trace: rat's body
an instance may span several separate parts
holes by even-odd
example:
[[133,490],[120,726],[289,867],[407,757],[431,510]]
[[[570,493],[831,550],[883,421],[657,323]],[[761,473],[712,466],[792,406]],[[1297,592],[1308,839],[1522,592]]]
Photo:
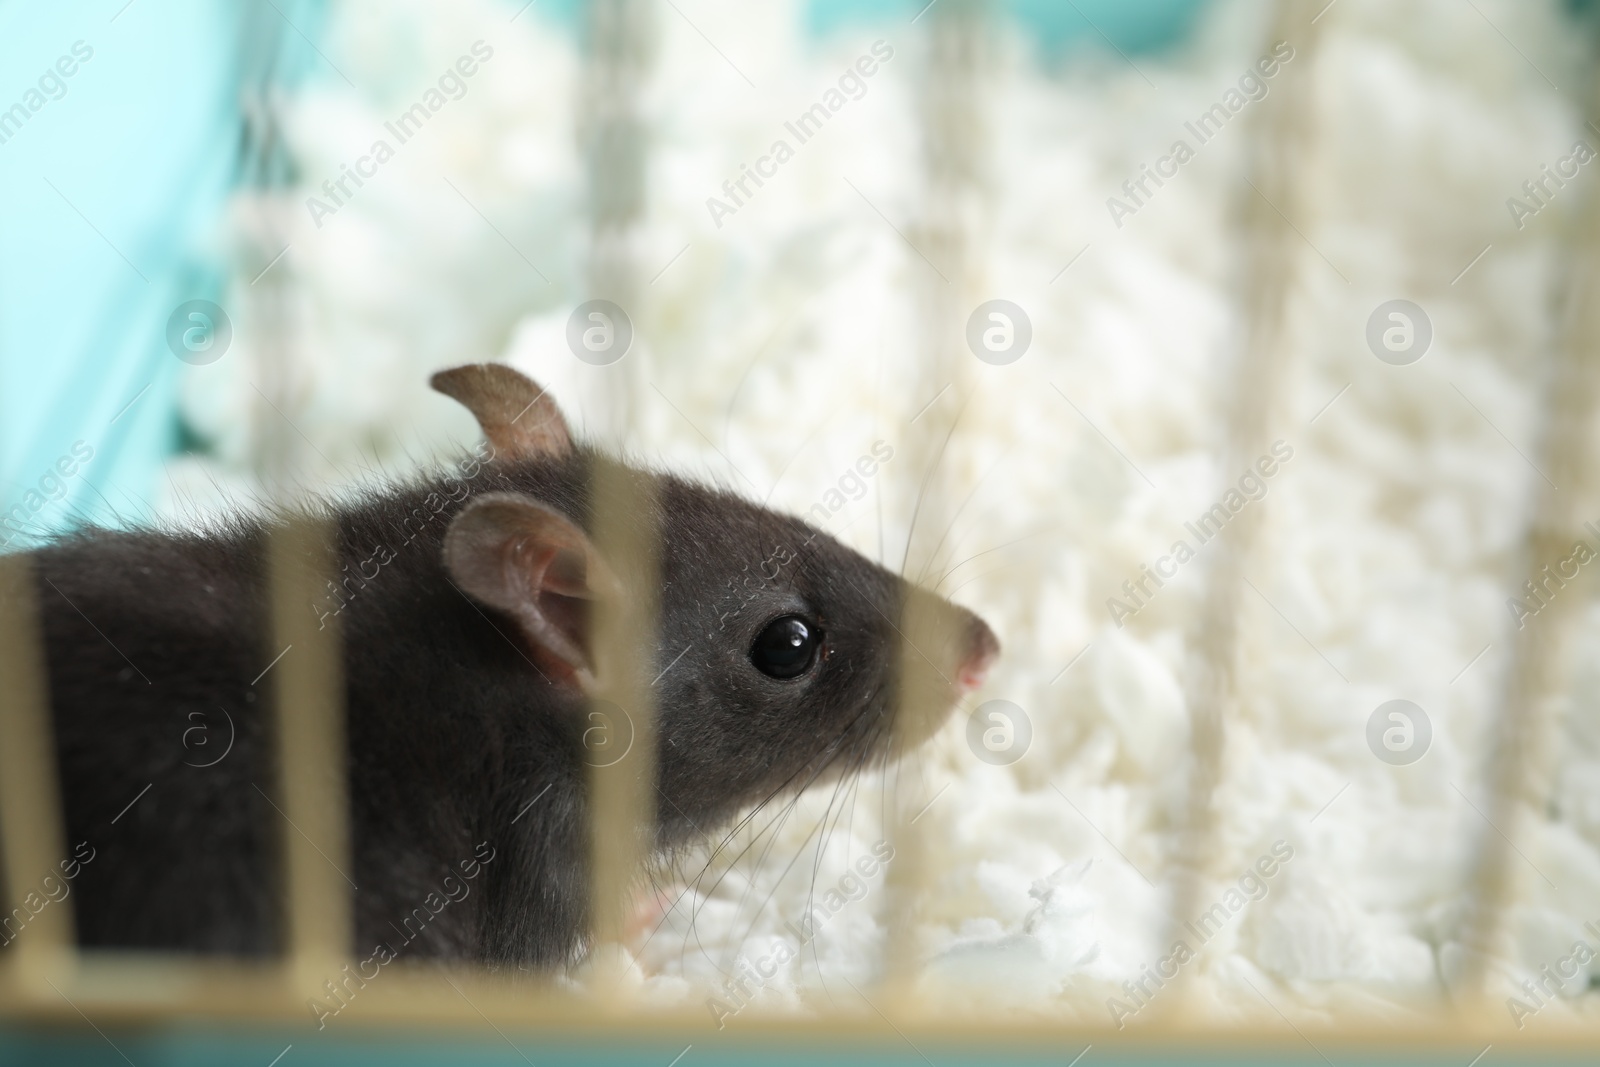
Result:
[[[603,596],[607,567],[587,540],[589,475],[599,458],[565,440],[530,439],[467,397],[503,457],[463,476],[391,491],[333,510],[345,585],[306,611],[337,621],[344,645],[352,856],[357,959],[381,943],[397,955],[463,958],[527,968],[558,966],[581,953],[587,910],[584,736],[590,677],[584,603]],[[282,837],[296,832],[268,798],[276,796],[271,643],[261,521],[241,521],[211,534],[88,531],[32,553],[70,840],[94,848],[72,886],[80,941],[86,945],[269,955],[282,947]],[[905,595],[921,598],[967,629],[940,675],[983,669],[995,642],[975,617],[905,589],[896,578],[796,520],[670,477],[652,475],[660,534],[660,624],[650,672],[658,709],[657,844],[668,848],[719,828],[742,806],[882,755],[888,742],[897,618]],[[762,650],[776,626],[810,623],[815,647],[803,673],[787,674],[799,652]]]

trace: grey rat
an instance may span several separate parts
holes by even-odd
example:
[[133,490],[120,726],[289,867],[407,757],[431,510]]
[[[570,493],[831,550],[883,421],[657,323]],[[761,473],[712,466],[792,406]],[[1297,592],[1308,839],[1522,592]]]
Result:
[[[321,506],[338,536],[339,582],[307,610],[343,633],[355,953],[461,959],[532,970],[565,965],[583,954],[588,923],[585,733],[594,685],[587,622],[594,597],[638,602],[592,542],[590,484],[597,465],[617,462],[575,441],[553,399],[513,369],[485,363],[439,373],[432,383],[473,410],[491,446],[455,472]],[[81,945],[267,956],[283,947],[283,815],[274,808],[273,676],[262,553],[269,516],[236,517],[207,532],[83,529],[30,553],[45,651],[68,839],[93,848],[71,887]],[[740,809],[829,776],[848,773],[930,735],[999,654],[995,636],[975,615],[915,588],[800,520],[668,474],[631,470],[651,487],[660,554],[658,639],[648,674],[658,709],[655,846],[667,851],[723,828]],[[909,604],[925,612],[942,638],[902,659],[899,619]],[[928,698],[897,734],[890,729],[898,686]]]

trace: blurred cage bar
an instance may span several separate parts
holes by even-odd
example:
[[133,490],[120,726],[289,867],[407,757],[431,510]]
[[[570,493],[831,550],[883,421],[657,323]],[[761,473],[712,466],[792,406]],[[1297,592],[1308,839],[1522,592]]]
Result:
[[237,163],[237,199],[242,232],[241,271],[250,281],[240,292],[252,361],[251,381],[255,392],[251,415],[262,445],[252,456],[257,481],[271,498],[286,500],[308,468],[312,445],[300,436],[283,413],[296,411],[295,390],[304,388],[304,370],[295,341],[301,307],[293,300],[297,287],[294,260],[287,256],[294,217],[302,208],[293,192],[298,168],[286,140],[285,110],[298,73],[292,66],[293,49],[285,47],[288,24],[271,6],[252,1],[241,9],[241,47],[237,50],[244,64],[240,88],[241,135]]
[[[983,254],[991,223],[985,167],[990,157],[986,118],[995,47],[991,6],[974,0],[947,0],[926,11],[925,58],[920,74],[916,116],[921,142],[921,207],[912,239],[928,262],[917,266],[914,292],[924,354],[912,390],[912,402],[919,406],[902,447],[910,477],[900,483],[901,505],[908,516],[902,573],[916,581],[937,567],[944,541],[917,537],[919,531],[948,531],[960,507],[952,498],[947,451],[971,393],[970,355],[965,348],[963,310],[987,298]],[[926,869],[926,828],[915,825],[922,802],[913,784],[898,779],[886,833],[895,850],[895,862],[887,868],[883,980],[888,997],[910,1010],[920,948],[913,937],[931,872]],[[894,724],[896,750],[903,750],[916,741],[917,709],[939,705],[941,677],[926,651],[954,644],[932,615],[911,602],[902,608],[898,629],[901,638]]]
[[[0,557],[0,717],[0,870],[7,901],[23,902],[43,872],[52,872],[65,852],[54,747],[49,720],[43,650],[38,632],[31,568],[23,557]],[[69,910],[45,908],[29,925],[37,937],[20,938],[0,954],[0,1003],[15,1003],[42,995],[52,974],[60,974],[72,951],[73,935]]]
[[[1254,117],[1239,211],[1242,270],[1238,297],[1242,339],[1225,396],[1231,398],[1222,447],[1222,479],[1228,481],[1265,454],[1286,421],[1285,411],[1299,357],[1290,314],[1307,248],[1289,219],[1305,217],[1305,180],[1315,148],[1315,67],[1318,38],[1312,6],[1287,0],[1276,5],[1268,41],[1291,41],[1303,65],[1300,77],[1287,80]],[[1229,723],[1236,717],[1240,693],[1240,629],[1244,621],[1252,562],[1261,550],[1263,511],[1247,509],[1218,534],[1190,642],[1192,662],[1188,696],[1191,731],[1186,800],[1171,890],[1170,929],[1164,943],[1183,939],[1185,924],[1204,910],[1204,902],[1236,874],[1240,858],[1230,854],[1221,791],[1225,785]],[[1168,1012],[1194,1010],[1181,996],[1167,1002]]]
[[[287,649],[274,683],[280,775],[272,800],[284,815],[285,952],[274,965],[100,955],[75,950],[70,898],[44,911],[0,957],[0,1018],[132,1021],[203,1015],[306,1023],[308,999],[327,995],[350,970],[352,892],[338,631],[317,635],[302,609],[335,573],[336,529],[303,515],[273,525],[268,542],[273,655]],[[652,842],[655,716],[646,666],[656,642],[656,603],[621,612],[603,600],[594,618],[598,722],[632,731],[628,752],[589,776],[593,996],[476,969],[399,962],[351,1004],[358,1020],[616,1027],[620,1016],[647,1034],[706,1027],[698,1009],[648,1013],[630,1001],[620,944],[631,893]],[[986,298],[983,250],[989,210],[983,171],[992,11],[977,0],[943,0],[923,20],[927,58],[918,117],[923,137],[921,238],[931,266],[916,293],[928,354],[917,389],[932,401],[906,450],[916,481],[900,486],[911,512],[906,565],[913,575],[932,566],[940,548],[916,542],[920,508],[947,516],[956,508],[940,463],[968,392],[958,310]],[[1241,231],[1243,334],[1224,449],[1229,471],[1263,452],[1286,408],[1296,343],[1288,324],[1304,252],[1293,229],[1316,136],[1313,79],[1285,83],[1256,117]],[[646,141],[639,101],[648,72],[654,5],[643,0],[592,0],[586,80],[594,105],[585,125],[592,197],[589,291],[631,308],[639,302],[636,242],[643,219]],[[0,558],[0,858],[8,900],[20,901],[66,854],[31,569],[25,555]],[[1539,640],[1518,639],[1500,703],[1491,783],[1497,835],[1485,834],[1472,891],[1471,941],[1487,954],[1506,939],[1505,917],[1517,894],[1515,853],[1544,804],[1552,731],[1558,719],[1563,643],[1578,600],[1559,601]],[[1570,235],[1569,298],[1562,339],[1551,360],[1541,465],[1559,489],[1537,484],[1519,564],[1530,576],[1577,538],[1576,500],[1593,487],[1597,395],[1600,391],[1600,196],[1589,195],[1582,225]],[[1238,696],[1237,644],[1250,560],[1261,546],[1257,515],[1229,527],[1211,574],[1197,631],[1188,812],[1169,914],[1179,922],[1233,863],[1220,852],[1227,723]],[[903,1034],[902,1028],[952,1028],[1002,1047],[1041,1038],[1069,1055],[1085,1031],[1062,1024],[930,1019],[916,1003],[914,917],[933,875],[902,805],[890,828],[898,854],[891,879],[881,988],[867,999],[874,1012],[827,1019],[836,1032]],[[628,587],[656,589],[656,509],[647,480],[604,462],[591,475],[595,541]],[[904,732],[919,705],[936,700],[922,651],[945,639],[909,604],[902,616],[895,729]],[[245,109],[262,132],[259,176],[266,252],[274,244],[272,185],[283,174],[270,93]],[[1315,50],[1318,1],[1279,0],[1271,32],[1309,55]],[[284,451],[263,461],[263,483],[288,486],[301,459]],[[620,370],[607,379],[621,434],[635,402]],[[1201,1026],[1195,1015],[1173,1014],[1143,1033],[1181,1035]],[[260,352],[291,368],[290,334],[262,338]],[[1436,1039],[1485,1022],[1468,1014],[1423,1035]],[[746,1028],[756,1036],[789,1024],[754,1017]],[[1254,1041],[1282,1041],[1282,1032],[1234,1031]],[[286,307],[283,292],[269,288],[262,301]],[[251,318],[274,322],[270,306]]]
[[[1463,942],[1469,952],[1462,985],[1479,1000],[1487,999],[1494,959],[1507,951],[1510,942],[1509,915],[1522,900],[1531,871],[1524,850],[1550,806],[1555,738],[1568,705],[1569,646],[1586,604],[1584,598],[1551,596],[1536,628],[1508,627],[1511,652],[1491,728],[1487,774],[1488,808],[1474,869]],[[1600,427],[1600,197],[1591,186],[1584,189],[1577,224],[1566,231],[1563,304],[1545,377],[1536,465],[1541,473],[1529,482],[1529,517],[1513,556],[1512,581],[1550,593],[1551,568],[1578,544],[1586,542],[1585,511],[1597,491],[1597,431]],[[1600,42],[1592,42],[1582,114],[1591,129],[1600,119],[1600,72],[1592,57]]]
[[[654,67],[659,14],[657,0],[586,0],[583,25],[585,42],[577,120],[579,152],[584,164],[588,201],[588,241],[585,267],[586,299],[608,300],[634,318],[635,331],[645,307],[640,264],[641,245],[647,240],[646,219],[650,140],[644,98]],[[614,446],[626,440],[636,417],[642,381],[637,369],[642,353],[634,352],[631,357],[606,365],[585,368],[583,404],[589,431]]]

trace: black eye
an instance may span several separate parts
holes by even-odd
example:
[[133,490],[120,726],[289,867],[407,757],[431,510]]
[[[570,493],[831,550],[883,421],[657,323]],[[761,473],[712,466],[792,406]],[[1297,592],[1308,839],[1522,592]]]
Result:
[[750,658],[756,668],[771,677],[779,679],[790,679],[805,673],[814,661],[817,649],[821,642],[821,633],[817,627],[802,616],[791,615],[778,618],[767,625],[758,636],[750,652]]

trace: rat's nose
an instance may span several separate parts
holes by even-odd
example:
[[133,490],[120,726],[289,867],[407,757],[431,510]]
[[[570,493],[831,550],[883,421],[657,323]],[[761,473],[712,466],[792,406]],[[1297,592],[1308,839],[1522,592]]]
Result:
[[999,656],[1000,650],[999,642],[992,631],[983,620],[970,614],[967,626],[967,642],[965,655],[957,671],[957,683],[964,692],[974,691],[981,686],[990,668]]

